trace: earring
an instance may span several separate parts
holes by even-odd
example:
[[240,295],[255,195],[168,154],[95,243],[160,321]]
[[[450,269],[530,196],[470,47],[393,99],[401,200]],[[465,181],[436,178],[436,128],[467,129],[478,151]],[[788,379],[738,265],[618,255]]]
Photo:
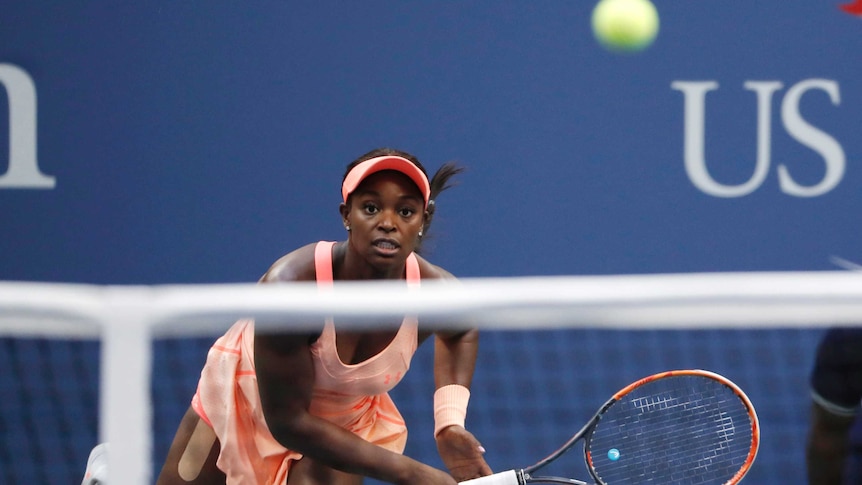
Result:
[[350,225],[345,225],[345,229],[349,232],[351,231],[351,229]]
[[423,232],[421,229],[418,234],[418,237],[421,237],[419,238],[423,237]]

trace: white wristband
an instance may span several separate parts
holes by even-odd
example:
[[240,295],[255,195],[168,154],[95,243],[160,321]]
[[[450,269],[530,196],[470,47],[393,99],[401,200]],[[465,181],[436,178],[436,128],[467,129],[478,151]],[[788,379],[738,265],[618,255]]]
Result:
[[464,386],[456,384],[443,386],[435,391],[434,398],[434,417],[435,421],[434,434],[435,437],[445,428],[452,425],[457,425],[464,427],[465,423],[467,406],[469,401],[470,393],[469,389]]

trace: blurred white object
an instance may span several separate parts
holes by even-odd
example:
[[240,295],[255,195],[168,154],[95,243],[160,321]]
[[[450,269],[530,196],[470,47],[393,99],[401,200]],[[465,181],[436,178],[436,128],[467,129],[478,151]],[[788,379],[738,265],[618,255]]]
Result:
[[857,271],[862,270],[862,265],[834,255],[829,258],[832,263],[840,268],[847,270],[853,271]]
[[107,485],[108,471],[108,443],[103,443],[96,446],[91,452],[89,456],[85,473],[82,481],[82,485]]

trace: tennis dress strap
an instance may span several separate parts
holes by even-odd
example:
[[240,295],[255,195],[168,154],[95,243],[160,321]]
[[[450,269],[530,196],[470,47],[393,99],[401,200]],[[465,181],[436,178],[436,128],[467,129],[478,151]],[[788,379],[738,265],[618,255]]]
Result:
[[315,267],[317,284],[319,288],[331,288],[333,284],[332,249],[336,242],[333,241],[319,241],[315,248]]

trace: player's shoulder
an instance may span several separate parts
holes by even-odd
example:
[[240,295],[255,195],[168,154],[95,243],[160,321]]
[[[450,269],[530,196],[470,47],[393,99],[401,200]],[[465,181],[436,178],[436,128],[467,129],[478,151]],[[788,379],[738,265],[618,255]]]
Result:
[[423,279],[439,279],[454,280],[457,278],[451,273],[445,269],[432,263],[420,255],[416,254],[417,261],[419,265],[421,277]]
[[275,261],[260,280],[262,283],[273,282],[306,281],[311,281],[315,280],[315,261],[314,254],[317,243],[311,243],[294,250],[282,256]]

